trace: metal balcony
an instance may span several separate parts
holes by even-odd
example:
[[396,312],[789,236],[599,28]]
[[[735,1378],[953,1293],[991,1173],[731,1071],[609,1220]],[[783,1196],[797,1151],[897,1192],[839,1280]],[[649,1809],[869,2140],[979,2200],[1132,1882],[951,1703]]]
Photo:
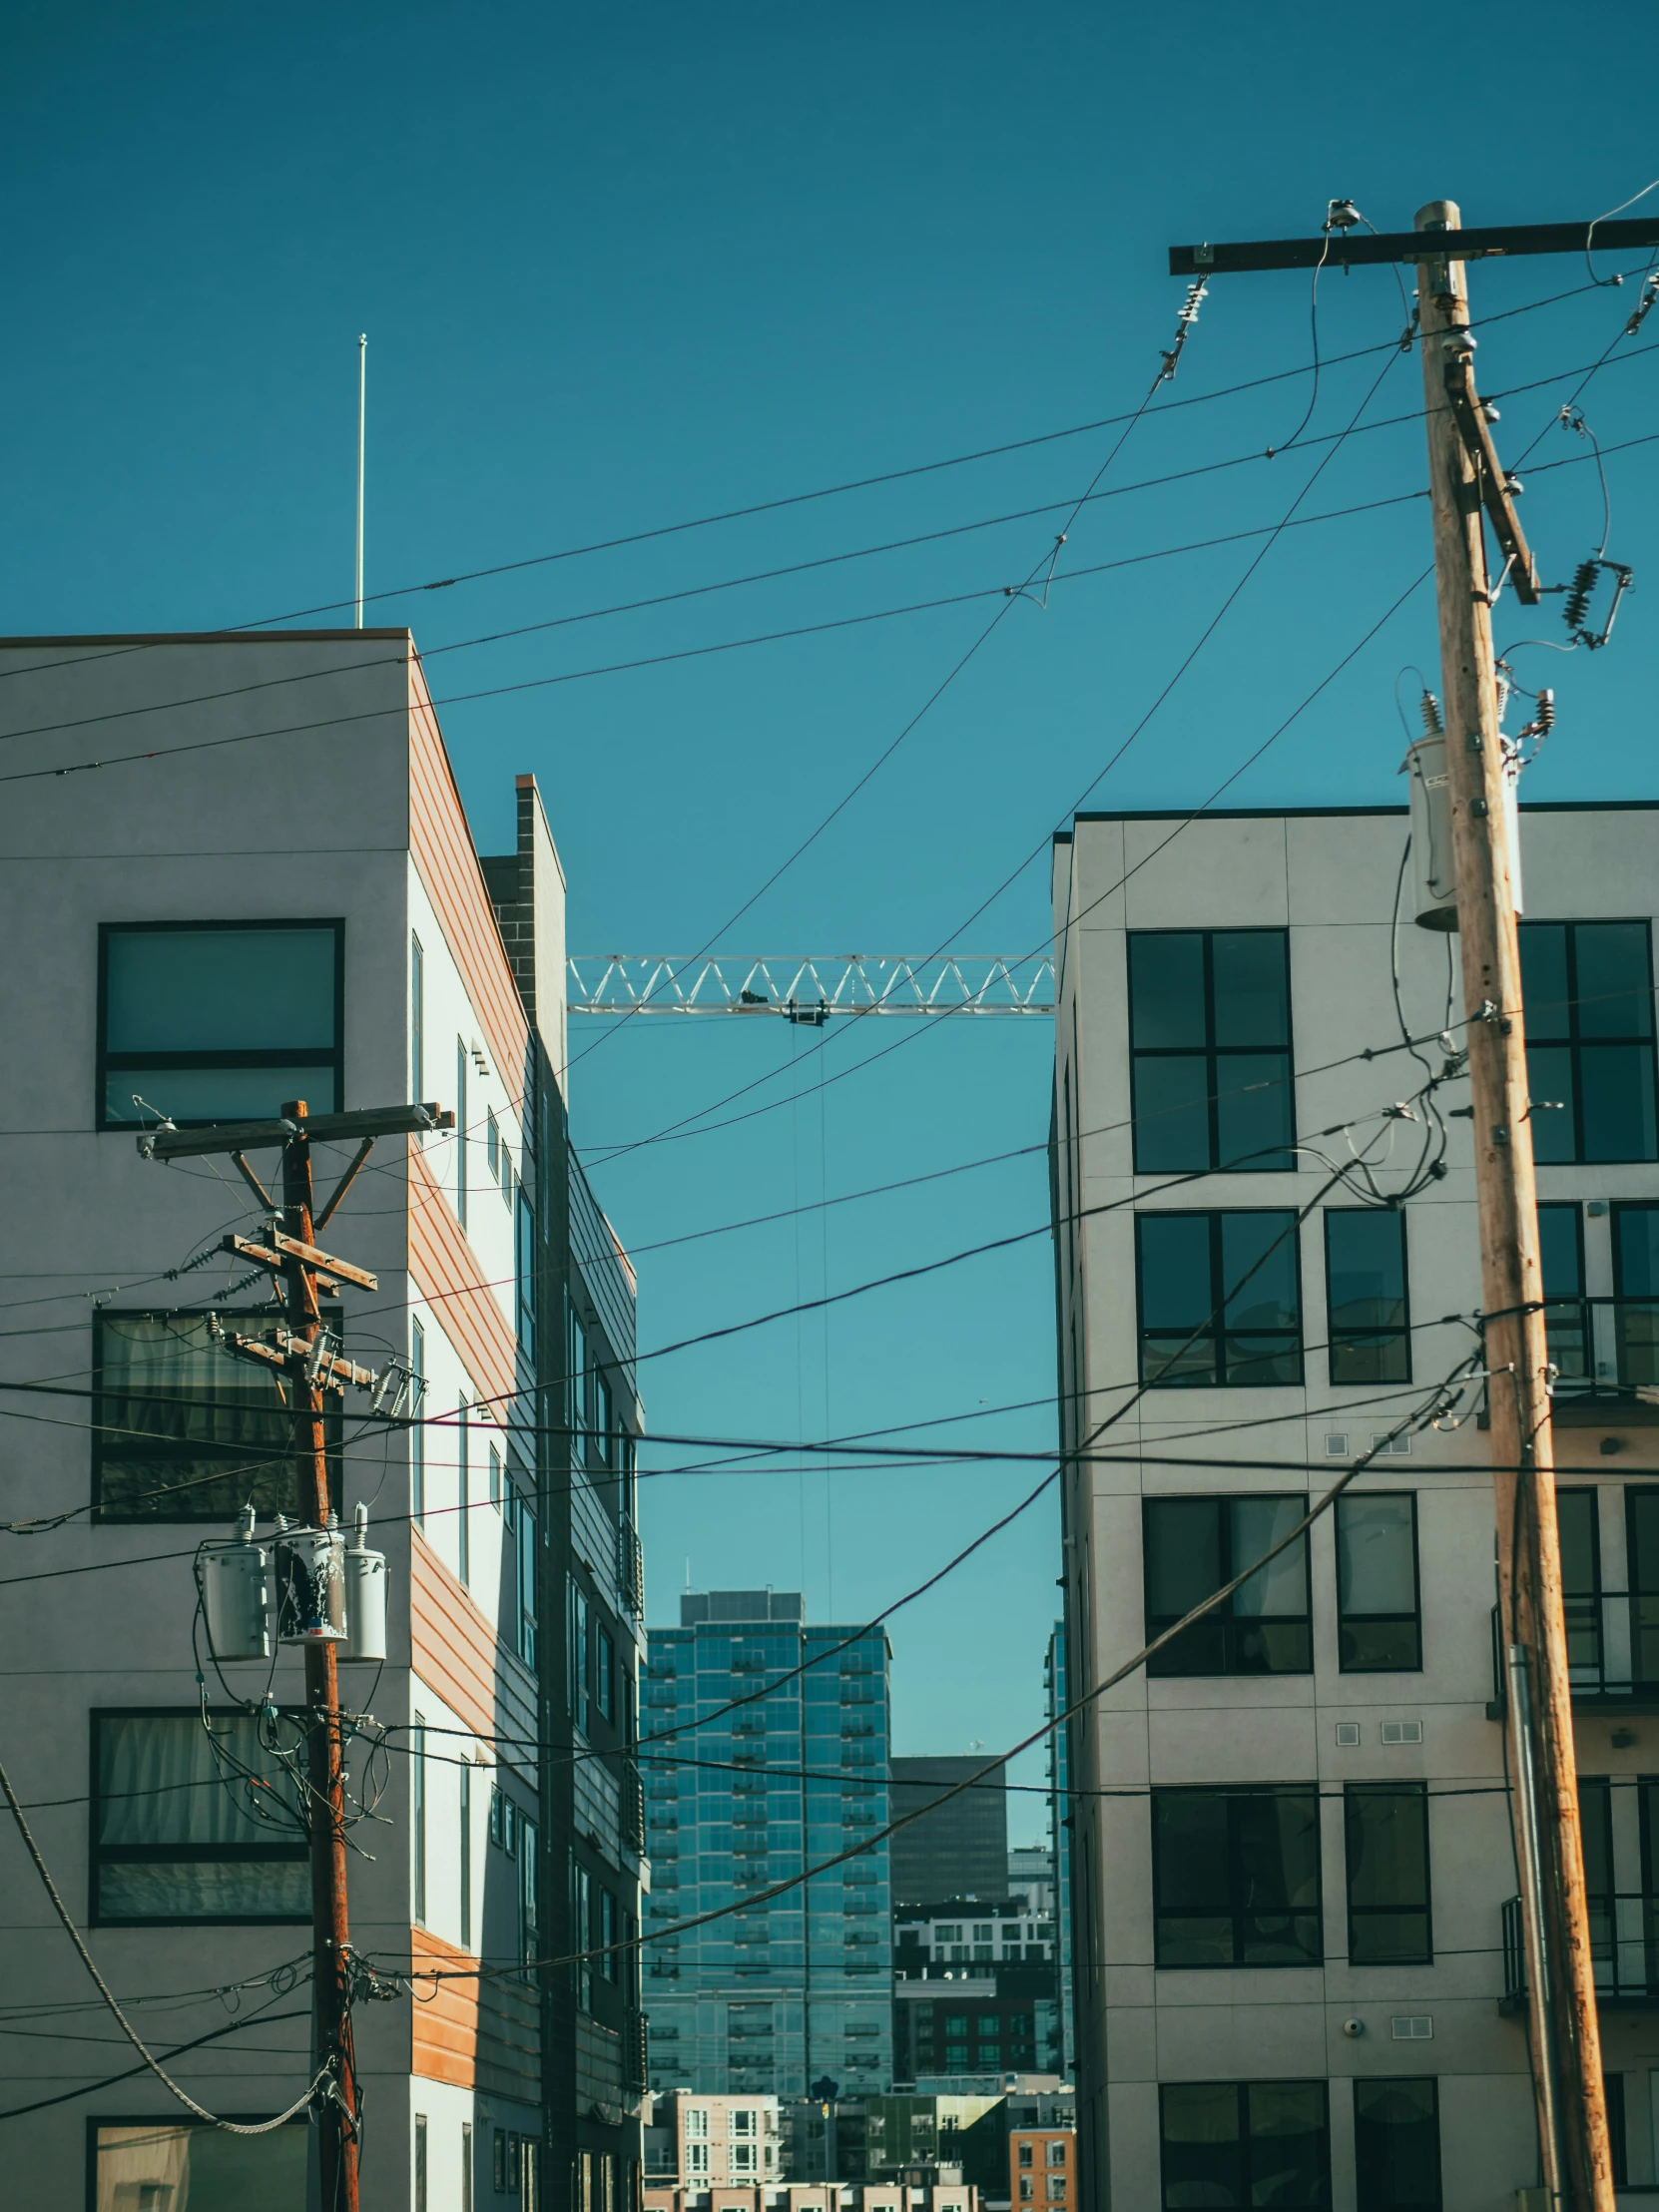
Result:
[[[1563,1596],[1572,1702],[1577,1709],[1634,1715],[1659,1713],[1659,1592],[1604,1591]],[[1497,1607],[1491,1613],[1493,1695],[1485,1708],[1489,1719],[1501,1719],[1506,1709],[1506,1677]]]
[[1549,1357],[1559,1373],[1551,1390],[1558,1413],[1608,1400],[1631,1400],[1643,1389],[1659,1389],[1659,1299],[1618,1299],[1604,1296],[1547,1301],[1545,1319]]
[[[1633,2009],[1659,2005],[1659,1896],[1645,1893],[1590,1894],[1588,1904],[1594,1978],[1600,2007]],[[1498,2009],[1508,2017],[1524,2013],[1527,1993],[1526,1960],[1521,1901],[1517,1896],[1505,1903],[1501,1910],[1504,1988]]]

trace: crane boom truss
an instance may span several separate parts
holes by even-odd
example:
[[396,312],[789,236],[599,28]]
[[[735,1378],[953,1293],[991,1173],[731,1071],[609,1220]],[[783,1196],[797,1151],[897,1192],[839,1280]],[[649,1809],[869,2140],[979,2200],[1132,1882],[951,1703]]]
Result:
[[570,1013],[593,1015],[772,1015],[815,1024],[839,1016],[1051,1016],[1054,1008],[1054,967],[1050,955],[1001,956],[947,953],[928,956],[686,956],[647,955],[571,956],[567,961],[567,1002]]

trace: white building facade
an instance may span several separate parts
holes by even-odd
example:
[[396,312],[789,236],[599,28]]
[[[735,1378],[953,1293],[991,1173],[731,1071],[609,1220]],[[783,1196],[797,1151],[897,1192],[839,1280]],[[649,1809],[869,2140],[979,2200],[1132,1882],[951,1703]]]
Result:
[[[1065,1642],[1073,1703],[1292,1528],[1329,1482],[1477,1353],[1480,1285],[1467,1082],[1436,1084],[1445,1137],[1414,1099],[1461,1039],[1456,940],[1414,926],[1403,809],[1080,818],[1054,848],[1058,977],[1054,1197],[1065,1485]],[[1340,1504],[1214,1615],[1074,1715],[1066,1739],[1081,2201],[1096,2209],[1292,2203],[1345,2212],[1508,2212],[1537,2176],[1493,1631],[1493,1508],[1478,1384],[1456,1428],[1415,1427],[1366,1469]],[[1621,2201],[1658,2203],[1659,1957],[1659,1417],[1635,1392],[1659,1380],[1659,1118],[1655,1108],[1652,917],[1659,894],[1659,811],[1627,806],[1523,808],[1525,984],[1567,1593],[1587,1869]]]

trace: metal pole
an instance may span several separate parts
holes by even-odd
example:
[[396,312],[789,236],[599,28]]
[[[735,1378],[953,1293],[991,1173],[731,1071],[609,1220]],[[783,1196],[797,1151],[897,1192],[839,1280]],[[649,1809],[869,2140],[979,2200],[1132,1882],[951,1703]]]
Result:
[[359,333],[359,410],[357,456],[355,591],[355,627],[360,630],[363,626],[364,564],[364,469],[366,390],[366,333]]
[[[317,2064],[331,2059],[334,2073],[319,2119],[322,2212],[358,2212],[358,2102],[347,1986],[349,1943],[341,1736],[336,1655],[333,1643],[310,1641],[304,1647],[309,1762],[314,2014]],[[308,1353],[320,1325],[314,1269],[292,1258],[286,1270],[289,1330],[304,1343],[291,1362],[297,1459],[306,1481],[312,1526],[326,1529],[330,1519],[323,1388],[306,1375]],[[283,1201],[288,1235],[306,1247],[312,1244],[312,1180],[304,1101],[284,1103],[280,1112],[301,1126],[283,1148]]]
[[1500,1596],[1506,1644],[1522,1648],[1530,1673],[1523,1761],[1534,1785],[1536,1860],[1520,1857],[1524,1910],[1548,1959],[1548,2026],[1536,1999],[1532,2058],[1540,2137],[1551,2204],[1588,2212],[1615,2212],[1579,1820],[1558,1537],[1515,897],[1510,877],[1505,767],[1497,707],[1490,610],[1498,579],[1488,572],[1481,504],[1485,459],[1471,454],[1449,399],[1448,374],[1460,395],[1468,387],[1466,275],[1454,245],[1459,209],[1443,200],[1417,212],[1417,233],[1447,233],[1444,253],[1419,263],[1418,293],[1450,807],[1472,1119]]
[[1530,2021],[1544,2063],[1538,2070],[1538,2119],[1546,2172],[1565,2173],[1567,2164],[1561,2132],[1559,2055],[1553,2015],[1555,1996],[1550,1977],[1548,1934],[1542,1909],[1545,1876],[1539,1829],[1536,1767],[1533,1755],[1532,1704],[1527,1654],[1520,1644],[1509,1645],[1507,1661],[1518,1853],[1525,1870],[1523,1898]]

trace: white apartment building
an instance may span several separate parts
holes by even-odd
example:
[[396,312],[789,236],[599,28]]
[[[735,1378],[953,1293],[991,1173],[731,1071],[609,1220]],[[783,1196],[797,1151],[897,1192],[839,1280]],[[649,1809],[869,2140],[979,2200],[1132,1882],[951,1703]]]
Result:
[[677,2088],[652,2098],[653,2118],[646,2137],[647,2182],[698,2191],[733,2184],[771,2188],[781,2180],[783,2169],[781,2105],[777,2094],[738,2096],[704,2094]]
[[[221,1238],[267,1228],[262,1204],[227,1157],[147,1162],[135,1138],[164,1111],[179,1125],[435,1100],[456,1114],[453,1134],[381,1139],[318,1239],[378,1282],[341,1295],[338,1328],[349,1359],[416,1373],[427,1426],[388,1429],[355,1391],[328,1427],[340,1518],[362,1500],[390,1581],[387,1664],[341,1663],[341,1701],[373,1716],[352,1746],[351,1938],[393,1999],[355,2004],[364,2212],[638,2212],[644,2039],[634,1952],[549,1971],[538,1960],[629,1941],[638,1931],[644,1830],[634,1743],[641,1610],[633,1509],[633,1276],[569,1151],[563,1099],[563,877],[532,779],[518,780],[515,850],[481,864],[408,632],[0,640],[0,990],[12,1052],[0,1127],[0,1211],[6,1221],[0,1519],[41,1526],[5,1540],[0,1751],[60,1892],[138,2027],[202,2106],[238,2120],[281,2112],[310,2079],[310,1893],[302,1807],[270,1739],[300,1735],[301,1654],[216,1671],[195,1632],[194,1555],[252,1505],[262,1538],[299,1510],[290,1421],[270,1378],[218,1350],[211,1314],[257,1337],[281,1317]],[[0,1820],[0,2025],[5,2028],[7,2202],[91,2212],[306,2212],[306,2118],[255,2140],[200,2125],[143,2066],[100,2006],[9,1820]],[[352,1148],[315,1144],[320,1201]],[[278,1152],[249,1148],[253,1174],[275,1177]]]
[[[1284,1557],[1071,1722],[1067,1740],[1082,2203],[1095,2212],[1286,2203],[1345,2212],[1511,2212],[1537,2174],[1493,1636],[1493,1506],[1477,1387],[1461,1426],[1411,1432]],[[1445,1171],[1396,1208],[1434,1127],[1386,1114],[1444,1066],[1444,1046],[1398,1051],[1402,1021],[1418,1036],[1462,1019],[1454,940],[1415,925],[1403,808],[1175,816],[1085,815],[1055,842],[1054,903],[1058,975],[1054,1174],[1063,1442],[1070,1453],[1064,1497],[1066,1642],[1073,1700],[1268,1548],[1340,1471],[1476,1349],[1480,1282],[1466,1082],[1444,1083]],[[1634,1394],[1659,1379],[1659,1199],[1651,929],[1659,892],[1659,812],[1651,805],[1523,808],[1525,978],[1580,1783],[1620,2203],[1659,2203],[1659,1414]]]

